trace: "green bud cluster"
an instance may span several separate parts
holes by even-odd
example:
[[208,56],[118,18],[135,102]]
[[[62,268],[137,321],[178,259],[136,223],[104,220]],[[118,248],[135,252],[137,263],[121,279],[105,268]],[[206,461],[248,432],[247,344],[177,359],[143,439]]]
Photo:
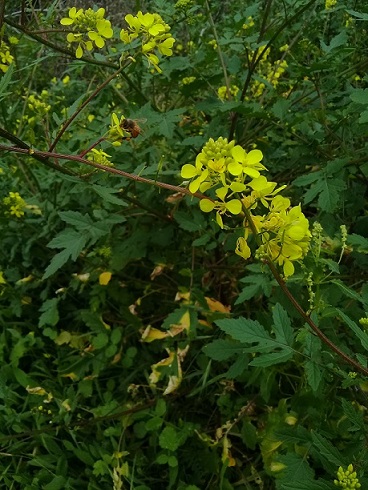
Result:
[[211,137],[209,140],[204,146],[202,150],[202,155],[207,161],[212,160],[216,160],[222,158],[229,159],[225,163],[230,163],[233,159],[231,152],[232,149],[235,145],[235,140],[228,142],[227,138],[219,137],[215,142]]
[[337,479],[334,480],[334,484],[337,486],[347,490],[352,490],[362,488],[357,477],[357,473],[355,472],[352,464],[350,464],[345,472],[341,466],[340,466],[337,472]]

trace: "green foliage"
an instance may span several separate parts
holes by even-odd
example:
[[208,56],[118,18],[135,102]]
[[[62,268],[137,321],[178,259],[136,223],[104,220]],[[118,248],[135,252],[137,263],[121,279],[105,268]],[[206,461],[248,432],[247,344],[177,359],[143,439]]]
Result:
[[[309,1],[224,2],[152,0],[144,3],[148,12],[162,16],[136,17],[136,11],[117,11],[88,13],[89,30],[78,36],[84,17],[65,10],[62,2],[42,2],[39,10],[26,1],[21,13],[6,1],[0,51],[0,222],[2,243],[0,265],[0,395],[1,489],[160,489],[329,490],[348,477],[368,488],[367,420],[368,312],[367,154],[368,95],[366,36],[368,14],[363,0]],[[270,181],[287,186],[281,193],[310,220],[312,236],[309,254],[286,283],[268,267],[264,256],[245,260],[234,253],[238,239],[244,236],[244,216],[231,216],[222,230],[211,215],[200,211],[198,199],[185,190],[180,174],[184,164],[192,165],[208,139],[232,138],[248,152],[257,147],[263,154]],[[130,129],[126,119],[135,121],[142,130]],[[247,236],[251,249],[257,246],[254,234]]]

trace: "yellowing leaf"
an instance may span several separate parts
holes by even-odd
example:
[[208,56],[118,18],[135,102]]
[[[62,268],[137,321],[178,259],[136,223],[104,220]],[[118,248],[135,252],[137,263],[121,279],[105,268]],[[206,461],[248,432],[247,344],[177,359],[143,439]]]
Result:
[[103,286],[105,286],[110,282],[112,275],[112,273],[110,272],[104,272],[99,275],[99,284]]
[[43,396],[45,396],[47,393],[45,389],[41,387],[34,387],[32,388],[28,386],[27,385],[26,389],[29,394],[33,394]]
[[230,308],[229,306],[225,306],[220,302],[214,299],[207,297],[205,297],[207,304],[210,310],[213,311],[224,313],[228,313],[230,312]]
[[78,378],[78,377],[75,373],[72,372],[68,373],[67,373],[60,376],[65,377],[71,379],[73,381],[77,380]]
[[151,342],[155,340],[162,339],[167,337],[167,332],[164,332],[158,329],[148,326],[144,331],[142,335],[141,340],[145,342]]
[[58,345],[67,344],[69,344],[70,340],[71,340],[72,336],[69,332],[65,331],[61,331],[61,332],[55,340],[54,342]]

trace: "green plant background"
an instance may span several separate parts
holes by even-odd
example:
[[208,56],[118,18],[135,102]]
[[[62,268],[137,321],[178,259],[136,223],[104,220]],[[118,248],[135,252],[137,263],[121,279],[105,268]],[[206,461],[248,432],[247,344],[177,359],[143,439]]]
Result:
[[[367,423],[367,381],[329,350],[294,311],[266,267],[256,261],[243,262],[233,253],[239,229],[220,230],[212,216],[200,212],[197,199],[68,161],[57,161],[58,168],[49,168],[30,156],[1,150],[0,198],[17,191],[38,213],[28,210],[23,218],[12,217],[0,209],[1,243],[0,267],[6,282],[0,285],[0,399],[1,486],[11,489],[115,489],[156,490],[236,489],[333,490],[338,467],[353,464],[363,489],[368,486]],[[77,155],[108,131],[112,112],[140,120],[144,134],[117,147],[102,143],[117,169],[167,184],[181,185],[180,167],[193,161],[208,138],[231,137],[246,149],[261,148],[271,181],[287,185],[286,194],[312,222],[321,222],[325,234],[320,253],[311,254],[287,285],[303,307],[309,309],[305,275],[313,271],[315,302],[313,318],[327,337],[349,355],[367,367],[368,334],[356,322],[368,312],[367,262],[368,240],[367,195],[368,163],[367,140],[367,2],[342,0],[326,11],[324,1],[168,2],[158,1],[130,2],[129,9],[134,16],[139,9],[159,13],[171,27],[176,41],[173,56],[161,60],[162,74],[155,73],[139,58],[99,93],[77,117],[57,146],[58,153]],[[12,47],[14,63],[0,78],[0,127],[34,149],[46,151],[62,124],[95,89],[118,68],[123,45],[120,41],[85,60],[74,60],[62,32],[36,33],[59,26],[58,22],[67,12],[56,2],[34,12],[25,1],[27,15],[24,22],[6,5],[3,20],[4,39],[15,35],[20,42]],[[288,65],[275,87],[252,61],[254,51],[268,44],[271,70],[284,55]],[[181,334],[150,342],[141,341],[147,326],[167,332],[174,325],[183,325],[183,317],[190,322]],[[189,347],[182,361],[162,367],[157,385],[150,383],[151,367],[175,351]],[[29,110],[30,95],[39,96],[46,89],[42,100],[52,107],[45,115]],[[220,100],[217,91],[227,79],[240,90],[231,100]],[[347,225],[349,247],[340,262],[341,224]],[[170,379],[183,369],[179,389],[164,395]],[[112,272],[108,285],[99,284],[100,273]],[[254,94],[256,82],[266,85],[261,97]],[[1,131],[1,143],[17,146],[6,134]],[[117,12],[110,5],[109,18],[116,19]],[[255,25],[243,28],[251,16]],[[196,77],[189,85],[182,81],[187,77]]]

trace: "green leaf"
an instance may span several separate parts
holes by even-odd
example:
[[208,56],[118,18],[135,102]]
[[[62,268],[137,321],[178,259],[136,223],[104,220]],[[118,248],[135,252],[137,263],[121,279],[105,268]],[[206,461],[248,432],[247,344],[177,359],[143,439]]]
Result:
[[350,234],[352,235],[348,235],[347,242],[348,244],[352,245],[355,249],[357,252],[362,253],[368,254],[368,239],[360,235],[356,234]]
[[145,429],[148,431],[155,431],[155,432],[159,430],[163,424],[164,420],[160,417],[158,416],[154,416],[156,417],[153,417],[145,423]]
[[[72,226],[76,229],[75,233],[80,234],[81,231],[86,233],[88,237],[95,241],[99,238],[107,234],[110,230],[109,226],[105,220],[97,221],[94,222],[91,218],[87,213],[83,215],[81,213],[73,211],[69,211],[65,212],[59,212],[60,218],[68,224]],[[63,233],[62,231],[58,236],[62,235]],[[64,232],[68,231],[68,227],[65,231]],[[69,233],[73,233],[70,230]]]
[[368,334],[364,331],[352,320],[344,313],[340,310],[336,309],[339,315],[349,327],[356,335],[359,339],[364,349],[368,351]]
[[104,347],[108,344],[109,340],[109,337],[107,333],[102,332],[98,334],[97,335],[97,336],[92,339],[92,344],[95,349],[100,349]]
[[309,360],[304,363],[304,367],[308,383],[312,390],[315,392],[318,390],[322,377],[321,367],[315,362],[311,360]]
[[[312,481],[314,477],[314,472],[309,465],[307,460],[303,454],[303,456],[293,453],[289,452],[288,454],[276,456],[278,461],[286,465],[286,468],[282,472],[282,478],[288,482],[295,481]],[[295,486],[294,489],[299,489],[299,487]]]
[[338,34],[332,38],[329,45],[326,45],[322,40],[320,41],[322,49],[325,53],[329,53],[334,49],[341,46],[346,44],[348,39],[347,32],[343,31]]
[[162,416],[166,413],[167,407],[165,400],[161,398],[160,397],[157,401],[155,409],[155,413],[156,415],[161,417]]
[[49,325],[54,326],[58,323],[59,319],[59,315],[57,306],[59,301],[58,298],[51,298],[53,299],[46,300],[40,308],[40,311],[43,312],[39,319],[39,327],[44,327],[42,326]]
[[361,295],[353,290],[347,286],[341,281],[336,279],[337,280],[332,280],[330,281],[331,283],[336,285],[345,295],[346,296],[364,304],[365,302]]
[[350,15],[354,17],[356,17],[363,20],[368,20],[368,14],[366,13],[364,13],[358,12],[350,9],[345,11]]
[[61,490],[65,488],[66,488],[66,484],[67,482],[66,478],[60,475],[59,476],[55,476],[52,481],[47,484],[43,486],[44,490]]
[[[281,309],[276,309],[276,316],[279,323],[276,329],[276,339],[272,338],[262,325],[255,321],[247,319],[241,317],[237,319],[223,319],[215,322],[222,330],[234,339],[244,343],[257,344],[250,347],[242,347],[243,353],[248,352],[266,353],[253,360],[249,365],[266,367],[289,360],[293,355],[294,351],[290,345],[285,341],[284,336],[291,339],[291,333],[288,328],[288,325],[281,325],[282,321],[285,317]],[[275,350],[278,352],[273,352]]]
[[172,427],[165,427],[161,433],[159,437],[159,444],[162,449],[169,449],[167,450],[175,451],[179,446],[179,439],[177,431]]
[[230,358],[235,355],[239,355],[243,353],[243,349],[241,344],[232,342],[228,340],[218,339],[203,347],[203,352],[209,357],[217,361],[221,361],[226,360]]
[[350,95],[351,100],[354,102],[368,106],[368,89],[354,89]]
[[[126,201],[115,196],[114,194],[122,192],[120,191],[122,190],[102,186],[100,185],[95,184],[91,187],[93,191],[94,191],[101,197],[102,197],[105,202],[109,202],[109,203],[118,205],[122,207],[127,207],[128,205]],[[122,215],[120,218],[125,221],[127,221],[126,220]]]
[[273,323],[274,321],[273,330],[276,335],[277,340],[281,342],[291,346],[293,344],[294,336],[294,332],[291,326],[290,320],[286,312],[280,304],[276,304],[273,309]]
[[235,379],[239,376],[241,376],[249,364],[249,355],[245,353],[241,353],[240,355],[237,355],[235,362],[232,364],[226,373],[226,378],[229,379]]
[[339,274],[340,272],[339,264],[333,260],[331,259],[325,259],[321,258],[319,259],[321,263],[326,265],[330,271],[336,274]]
[[346,464],[346,458],[344,458],[338,449],[329,441],[321,435],[317,433],[313,430],[311,432],[313,444],[317,450],[319,455],[325,458],[329,462],[336,466],[337,468],[341,465]]
[[51,261],[49,265],[46,269],[44,274],[42,278],[43,280],[46,279],[52,275],[66,263],[70,257],[71,254],[70,254],[69,250],[65,249],[54,256]]
[[288,112],[289,109],[291,105],[291,100],[279,99],[273,106],[271,109],[272,113],[281,121],[283,121]]
[[280,351],[261,355],[257,357],[249,363],[250,366],[259,367],[267,367],[281,363],[286,362],[292,358],[294,353],[292,349],[285,348]]
[[174,109],[170,111],[160,114],[160,118],[159,122],[156,127],[159,133],[165,137],[169,139],[173,137],[174,130],[177,122],[181,121],[181,115],[185,112],[186,108],[181,108],[179,109]]
[[175,211],[174,218],[182,229],[186,231],[193,232],[203,230],[205,226],[205,220],[201,214],[200,216],[198,212],[193,215],[183,211]]
[[13,63],[11,64],[10,64],[7,70],[0,78],[0,101],[2,100],[11,94],[11,91],[7,92],[6,91],[8,87],[10,84],[15,65]]
[[200,247],[205,245],[210,241],[212,237],[208,234],[204,234],[199,238],[193,241],[192,244],[193,247]]
[[351,425],[348,430],[352,432],[357,431],[361,431],[362,434],[365,433],[366,428],[365,425],[364,416],[362,412],[357,410],[353,405],[352,402],[346,400],[342,397],[341,402],[344,413],[346,415],[347,419]]
[[336,488],[333,484],[320,480],[311,480],[309,481],[296,481],[281,483],[280,490],[297,490],[295,489],[302,490],[332,490]]

